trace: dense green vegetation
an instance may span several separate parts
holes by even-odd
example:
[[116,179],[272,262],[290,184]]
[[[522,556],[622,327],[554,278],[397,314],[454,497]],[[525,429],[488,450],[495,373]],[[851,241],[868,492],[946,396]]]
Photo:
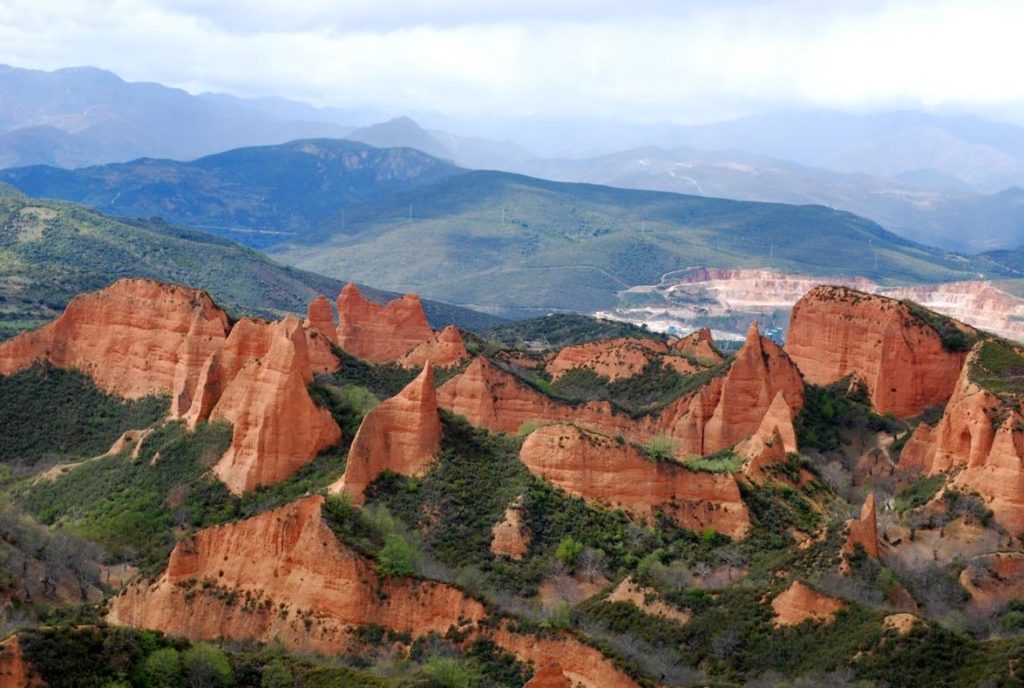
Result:
[[598,340],[627,337],[642,338],[661,338],[661,336],[648,330],[629,323],[600,319],[585,315],[568,313],[554,313],[545,316],[506,323],[480,331],[479,335],[502,346],[513,348],[529,342],[551,350]]
[[804,406],[794,421],[798,444],[803,449],[815,449],[821,451],[838,451],[842,446],[844,432],[855,428],[866,428],[874,432],[884,431],[896,435],[907,430],[906,425],[892,417],[879,415],[871,410],[866,388],[862,386],[851,387],[850,379],[843,379],[825,387],[806,385]]
[[169,402],[165,397],[150,397],[129,401],[104,393],[85,375],[77,371],[62,370],[42,363],[7,376],[0,376],[0,461],[23,464],[91,457],[107,451],[115,440],[126,430],[147,428],[166,415]]
[[934,330],[940,336],[942,344],[948,351],[957,352],[968,352],[980,336],[972,331],[965,331],[952,319],[925,308],[910,300],[901,301],[917,318],[921,320]]
[[[430,297],[487,307],[504,308],[517,315],[538,314],[555,310],[600,310],[615,306],[623,288],[657,283],[664,274],[696,265],[716,267],[769,267],[792,272],[835,275],[863,275],[885,282],[935,281],[976,278],[978,273],[997,276],[1005,272],[991,263],[973,260],[909,242],[860,217],[823,207],[741,202],[674,194],[552,182],[504,173],[479,171],[463,174],[347,210],[322,224],[314,232],[271,247],[271,254],[293,265],[373,283],[384,288],[413,288]],[[877,263],[864,264],[865,254],[878,255]]]
[[44,524],[55,524],[96,541],[121,554],[125,559],[155,570],[163,564],[174,543],[173,528],[182,526],[197,527],[221,520],[231,514],[216,511],[230,503],[226,487],[208,474],[208,470],[227,449],[231,438],[231,426],[224,423],[199,425],[194,433],[187,432],[182,422],[165,423],[144,440],[138,458],[133,461],[128,450],[118,455],[92,459],[53,481],[44,481],[27,487],[20,502]]
[[971,379],[995,395],[1002,397],[1014,397],[1024,394],[1024,355],[1017,346],[1004,340],[989,339],[982,344],[979,354],[970,371]]

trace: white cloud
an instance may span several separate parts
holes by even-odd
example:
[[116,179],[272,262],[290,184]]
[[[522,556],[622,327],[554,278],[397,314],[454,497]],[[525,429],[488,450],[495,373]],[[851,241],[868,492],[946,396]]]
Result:
[[1016,77],[1016,66],[1024,63],[1024,4],[1013,0],[865,2],[813,3],[808,0],[735,0],[725,3],[591,0],[497,0],[493,2],[384,0],[357,2],[330,0],[278,3],[249,0],[113,0],[0,0],[0,62],[42,68],[90,64],[113,70],[128,79],[158,81],[195,90],[219,90],[249,95],[276,94],[332,105],[376,104],[395,110],[436,110],[459,114],[587,114],[624,116],[634,119],[710,119],[760,109],[811,105],[868,108],[910,103],[940,106],[988,107],[1024,101],[1024,81]]

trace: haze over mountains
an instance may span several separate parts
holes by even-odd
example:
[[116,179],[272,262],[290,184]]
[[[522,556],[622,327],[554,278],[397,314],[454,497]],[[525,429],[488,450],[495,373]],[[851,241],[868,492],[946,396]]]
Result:
[[967,117],[949,117],[913,112],[856,115],[824,111],[781,113],[694,126],[667,123],[644,125],[594,119],[539,118],[462,120],[431,113],[414,113],[428,128],[407,117],[391,118],[372,106],[322,108],[280,98],[242,98],[221,94],[193,95],[157,84],[125,82],[112,73],[89,67],[44,72],[5,67],[0,68],[0,168],[39,164],[70,168],[150,157],[185,161],[237,147],[272,144],[312,137],[344,138],[382,148],[409,147],[468,168],[513,171],[546,178],[746,200],[825,205],[857,213],[913,240],[965,252],[1018,248],[1024,239],[1024,155],[1024,128]]

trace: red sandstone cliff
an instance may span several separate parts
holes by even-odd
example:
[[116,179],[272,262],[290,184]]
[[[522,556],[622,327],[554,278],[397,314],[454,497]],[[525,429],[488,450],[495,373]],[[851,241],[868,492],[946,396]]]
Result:
[[784,397],[784,393],[780,391],[773,400],[754,435],[738,444],[736,450],[738,454],[749,460],[745,468],[745,473],[753,479],[759,479],[766,476],[766,469],[770,466],[786,462],[788,452],[798,451],[791,410]]
[[565,347],[547,364],[546,369],[553,380],[576,368],[585,368],[612,381],[631,377],[641,373],[650,362],[656,360],[684,375],[696,372],[704,366],[681,355],[671,355],[669,346],[664,342],[652,339],[627,338],[596,341]]
[[432,337],[433,333],[428,323],[418,296],[409,294],[383,305],[375,303],[366,298],[354,284],[348,284],[342,290],[337,299],[339,323],[337,330],[337,343],[341,348],[355,356],[372,362],[381,363],[394,361]]
[[309,333],[294,316],[275,323],[244,319],[230,327],[227,316],[204,292],[145,280],[121,280],[105,290],[76,297],[61,317],[37,331],[20,336],[0,346],[0,373],[10,373],[45,358],[55,366],[82,370],[105,390],[130,398],[162,393],[171,394],[171,418],[184,418],[191,426],[206,420],[228,420],[234,425],[232,445],[214,469],[235,493],[285,478],[340,439],[340,431],[328,412],[316,406],[305,389],[313,377]]
[[227,315],[202,291],[145,280],[124,279],[103,290],[75,297],[59,318],[35,331],[26,333],[0,345],[0,374],[8,374],[29,366],[37,360],[47,360],[56,367],[77,369],[87,374],[104,390],[128,398],[173,392],[172,414],[186,408],[200,368],[206,359],[226,337],[229,327]]
[[749,513],[741,498],[737,483],[732,475],[690,471],[674,463],[652,461],[627,442],[589,432],[569,424],[556,424],[540,428],[529,435],[522,445],[520,458],[530,471],[572,494],[589,500],[611,504],[644,518],[648,517],[656,510],[665,510],[678,525],[695,530],[711,528],[735,537],[741,537],[750,526]]
[[846,554],[852,554],[858,545],[862,547],[867,555],[875,560],[879,559],[879,550],[877,530],[875,495],[871,492],[866,499],[861,511],[859,519],[853,519],[847,522],[848,530],[848,536],[841,551]]
[[397,395],[383,402],[366,414],[354,439],[348,457],[345,473],[340,480],[331,486],[331,491],[347,493],[355,504],[362,504],[366,487],[384,470],[414,476],[422,475],[440,448],[442,428],[438,410],[431,365],[425,365],[422,372]]
[[432,336],[398,359],[398,364],[406,368],[422,367],[428,362],[433,366],[446,367],[456,365],[469,358],[469,354],[466,349],[460,332],[456,327],[449,325],[440,332],[432,334]]
[[715,346],[710,329],[706,328],[701,328],[683,337],[669,340],[669,346],[671,350],[695,359],[705,365],[710,365],[721,362],[725,359]]
[[944,403],[952,393],[966,354],[946,350],[938,333],[911,312],[905,304],[895,300],[867,294],[843,287],[819,286],[807,293],[793,308],[787,340],[786,349],[809,383],[827,385],[854,373],[866,382],[874,408],[881,413],[891,412],[900,417],[913,416],[930,407]]
[[638,688],[638,684],[630,678],[597,650],[581,643],[567,633],[561,633],[553,637],[540,637],[510,632],[506,627],[500,627],[492,636],[495,643],[525,661],[532,663],[535,668],[542,668],[556,662],[565,676],[575,684],[580,684],[586,688]]
[[482,605],[447,585],[411,579],[379,579],[373,563],[340,543],[321,517],[322,498],[314,496],[236,523],[210,528],[176,545],[165,572],[152,583],[139,582],[111,600],[107,621],[114,624],[156,630],[193,639],[229,638],[281,643],[289,649],[334,654],[349,646],[348,631],[353,626],[371,623],[420,636],[430,632],[445,633],[451,626],[473,625],[486,615]]
[[834,619],[837,612],[846,606],[842,600],[830,597],[814,590],[799,581],[793,581],[789,588],[775,598],[772,602],[772,606],[775,616],[775,624],[781,626],[796,625],[809,620],[817,622],[831,623]]
[[933,427],[920,423],[902,451],[900,466],[932,475],[955,469],[959,471],[951,482],[955,488],[979,493],[994,513],[995,520],[1014,536],[1024,532],[1024,423],[1019,400],[1011,397],[1002,400],[973,381],[971,372],[983,345],[979,343],[972,349],[961,371],[953,393],[939,422]]
[[330,302],[325,296],[320,295],[310,303],[307,312],[307,323],[325,337],[331,342],[337,344],[337,334],[334,316]]
[[554,661],[544,665],[535,671],[531,680],[527,682],[523,688],[573,688],[572,683],[568,677],[562,671],[561,665]]

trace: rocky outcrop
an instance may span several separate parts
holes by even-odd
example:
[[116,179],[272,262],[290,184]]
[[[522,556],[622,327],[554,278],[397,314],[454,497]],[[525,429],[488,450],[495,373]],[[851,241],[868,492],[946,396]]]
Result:
[[565,347],[545,366],[548,373],[554,381],[571,370],[579,368],[587,369],[611,381],[632,377],[641,373],[648,364],[656,360],[684,375],[698,372],[704,365],[680,354],[674,354],[667,343],[658,340],[635,338],[620,338],[591,342]]
[[665,511],[679,526],[695,530],[709,528],[740,538],[750,526],[749,515],[733,475],[690,471],[674,463],[652,461],[627,442],[587,431],[570,424],[555,424],[539,428],[529,435],[522,445],[520,459],[531,472],[576,496],[622,508],[638,517],[648,518],[657,510]]
[[82,371],[105,391],[130,399],[155,394],[172,394],[172,414],[181,412],[187,405],[201,367],[227,336],[229,325],[228,316],[202,291],[140,279],[124,279],[101,291],[81,295],[73,299],[59,318],[35,331],[25,333],[0,345],[0,374],[8,374],[32,365],[36,360],[45,360],[57,367]]
[[[213,470],[234,493],[284,479],[340,439],[340,430],[327,411],[316,406],[306,391],[314,370],[310,357],[310,331],[292,316],[275,323],[244,319],[231,326],[226,315],[204,292],[145,280],[121,280],[105,290],[75,298],[61,317],[37,331],[25,334],[0,347],[0,370],[6,374],[44,358],[55,366],[80,369],[107,391],[130,398],[151,394],[170,394],[170,417],[184,419],[192,427],[205,420],[227,420],[235,426],[232,445]],[[326,340],[317,335],[317,341],[326,348]]]
[[984,608],[993,609],[1021,596],[1021,591],[1024,587],[1024,552],[999,552],[976,556],[967,561],[967,565],[960,574],[959,581],[962,586],[970,595],[973,603]]
[[472,361],[465,371],[449,380],[437,390],[437,397],[439,405],[455,414],[463,416],[473,425],[486,428],[492,432],[516,433],[524,423],[540,421],[571,421],[612,432],[632,432],[635,423],[627,416],[614,413],[607,402],[592,402],[576,406],[557,402],[531,387],[485,358],[479,357]]
[[754,435],[738,444],[736,450],[739,455],[749,459],[744,471],[750,477],[757,479],[765,477],[767,467],[786,462],[788,453],[797,451],[796,437],[789,405],[785,401],[784,393],[780,391],[773,400],[760,425]]
[[0,643],[0,685],[4,688],[43,688],[46,684],[25,659],[22,652],[18,636],[14,635]]
[[337,330],[337,343],[345,351],[360,358],[377,363],[393,362],[432,337],[433,333],[428,323],[418,296],[409,294],[383,305],[371,301],[364,296],[354,284],[347,284],[337,298],[339,324]]
[[553,661],[544,665],[534,672],[533,677],[525,684],[523,688],[573,688],[572,682],[564,674],[560,664]]
[[356,505],[364,503],[364,490],[382,471],[386,470],[405,475],[418,476],[423,474],[440,448],[442,428],[437,405],[432,368],[429,364],[424,366],[423,371],[398,394],[370,410],[363,419],[351,446],[345,472],[341,479],[330,488],[332,492],[346,493]]
[[1024,299],[1001,290],[988,281],[961,281],[886,290],[886,295],[898,299],[908,299],[932,310],[957,319],[988,332],[1018,341],[1024,341]]
[[682,396],[658,413],[634,420],[623,414],[615,413],[607,402],[591,402],[574,406],[557,402],[530,387],[484,358],[476,358],[465,372],[452,378],[438,390],[438,399],[441,406],[492,432],[515,433],[526,422],[571,422],[607,435],[621,435],[634,441],[644,442],[657,435],[671,439],[676,456],[702,455],[728,448],[756,432],[779,393],[793,416],[803,406],[803,384],[798,371],[780,347],[759,335],[755,324],[749,331],[745,344],[737,354],[729,368],[694,391]]
[[1013,535],[1024,533],[1024,417],[1020,412],[1019,402],[1013,399],[1002,399],[978,385],[970,375],[983,345],[979,343],[970,353],[941,419],[933,428],[922,422],[917,427],[901,453],[900,467],[932,475],[958,469],[951,485],[959,489],[980,494],[994,514],[995,521]]
[[206,529],[178,543],[163,574],[152,583],[139,582],[111,600],[107,620],[112,624],[156,630],[193,639],[220,638],[280,643],[291,650],[336,654],[349,646],[349,630],[357,625],[374,624],[419,636],[432,632],[443,634],[451,627],[471,626],[486,616],[482,604],[443,584],[411,579],[380,579],[373,563],[340,542],[321,517],[323,497],[313,496],[243,521]]
[[587,688],[639,688],[637,683],[630,678],[597,650],[581,643],[569,634],[563,632],[557,635],[541,637],[513,632],[502,626],[492,636],[496,644],[536,667],[542,668],[556,662],[573,685],[579,684]]
[[427,362],[434,366],[445,367],[457,365],[470,357],[466,349],[461,334],[456,327],[448,325],[441,332],[432,334],[430,338],[399,358],[397,362],[401,366],[407,368],[423,367]]
[[862,548],[867,556],[877,560],[880,556],[877,529],[875,495],[871,493],[867,497],[863,505],[859,519],[853,519],[847,522],[848,534],[842,549],[844,554],[852,555],[858,546]]
[[658,599],[656,591],[636,583],[631,577],[626,577],[607,597],[607,602],[624,602],[632,604],[645,613],[681,624],[687,624],[692,616],[687,612],[672,606]]
[[[821,286],[811,290],[793,306],[786,349],[809,383],[820,385],[829,384],[852,374],[859,376],[867,385],[873,406],[880,413],[892,413],[901,417],[913,416],[930,407],[943,404],[952,394],[966,354],[947,350],[936,330],[912,313],[908,306],[898,301],[845,288]],[[971,329],[962,325],[966,334]]]
[[760,336],[755,322],[749,329],[744,345],[737,353],[727,372],[711,380],[701,388],[673,403],[652,420],[647,435],[665,434],[674,441],[676,455],[701,455],[713,453],[732,446],[741,440],[756,433],[779,395],[793,417],[802,408],[804,396],[803,382],[796,367],[783,350],[770,340]]
[[307,323],[310,327],[314,328],[329,341],[337,345],[337,334],[334,314],[329,300],[324,295],[320,295],[310,303],[307,312]]
[[284,479],[313,459],[320,451],[337,443],[342,434],[329,411],[316,405],[308,394],[307,385],[313,380],[304,333],[300,321],[290,316],[274,324],[243,319],[233,329],[223,349],[209,358],[201,373],[197,396],[187,418],[193,423],[207,416],[211,421],[226,420],[234,426],[232,444],[212,470],[233,492],[239,493]]
[[669,346],[671,350],[702,363],[704,365],[712,365],[723,361],[724,357],[715,345],[709,328],[701,328],[681,338],[669,339]]
[[796,625],[808,621],[831,623],[834,619],[837,612],[846,606],[843,601],[817,592],[798,580],[794,580],[788,589],[777,596],[771,603],[775,617],[775,625],[780,626]]
[[519,560],[528,553],[532,535],[522,523],[522,499],[520,497],[506,508],[503,519],[492,527],[492,539],[490,545],[490,550],[493,554]]

